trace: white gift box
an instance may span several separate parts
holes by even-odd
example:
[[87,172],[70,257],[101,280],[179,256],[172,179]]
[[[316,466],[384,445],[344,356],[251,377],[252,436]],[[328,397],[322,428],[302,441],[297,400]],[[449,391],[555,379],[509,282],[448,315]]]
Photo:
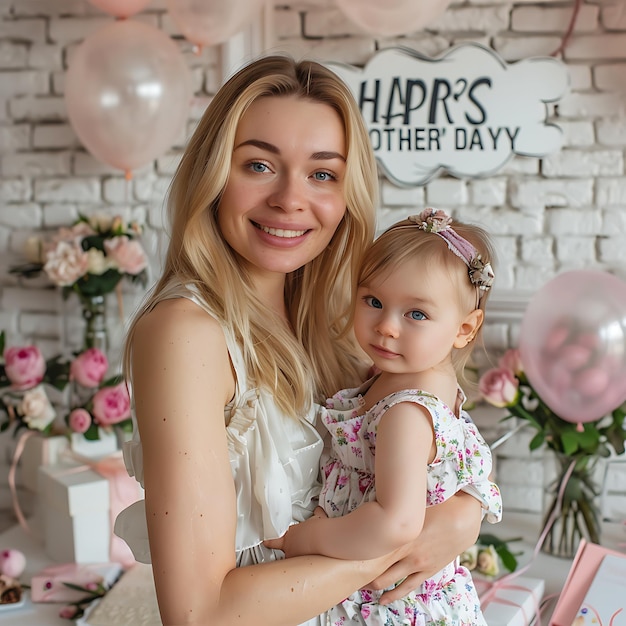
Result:
[[109,482],[98,473],[82,465],[67,465],[41,466],[39,473],[39,490],[44,526],[44,543],[46,552],[50,558],[57,562],[100,563],[109,561],[111,535]]
[[498,581],[494,581],[493,585],[497,587],[495,594],[489,596],[487,600],[482,600],[489,595],[488,589],[483,589],[481,585],[477,585],[480,592],[483,615],[489,626],[527,626],[532,623],[544,593],[545,581],[541,579],[519,576],[511,579],[498,586]]
[[69,447],[69,441],[67,437],[62,435],[46,437],[41,435],[35,435],[28,438],[25,443],[19,462],[21,470],[19,476],[21,486],[36,494],[38,487],[38,479],[39,467],[43,465],[54,465],[59,463],[61,456]]

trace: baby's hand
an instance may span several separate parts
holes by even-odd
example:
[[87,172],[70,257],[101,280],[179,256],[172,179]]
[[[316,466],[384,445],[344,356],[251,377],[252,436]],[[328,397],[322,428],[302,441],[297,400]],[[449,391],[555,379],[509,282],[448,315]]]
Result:
[[264,541],[264,545],[270,548],[282,550],[287,558],[318,553],[314,547],[312,529],[315,524],[319,524],[326,516],[322,509],[318,509],[321,514],[316,510],[315,514],[306,521],[290,526],[286,534],[279,538]]
[[283,550],[285,539],[287,532],[283,536],[278,538],[265,540],[262,544],[269,548],[277,550]]

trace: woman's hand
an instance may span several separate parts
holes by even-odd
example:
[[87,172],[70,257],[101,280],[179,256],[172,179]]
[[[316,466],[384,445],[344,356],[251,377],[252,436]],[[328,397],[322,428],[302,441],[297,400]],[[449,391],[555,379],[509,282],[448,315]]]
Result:
[[481,514],[481,505],[475,498],[467,494],[460,492],[446,502],[427,509],[423,530],[417,539],[407,546],[408,554],[396,562],[368,586],[380,590],[388,588],[401,580],[401,584],[383,594],[380,603],[385,604],[401,598],[417,588],[427,579],[433,576],[465,550],[476,542],[480,530]]

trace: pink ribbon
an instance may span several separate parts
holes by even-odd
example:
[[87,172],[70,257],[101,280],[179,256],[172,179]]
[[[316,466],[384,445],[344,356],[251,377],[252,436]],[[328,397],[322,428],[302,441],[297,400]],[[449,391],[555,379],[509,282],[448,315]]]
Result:
[[31,530],[23,513],[18,499],[15,476],[18,463],[23,453],[27,440],[32,436],[38,434],[35,430],[27,430],[19,436],[9,470],[8,481],[14,513],[20,525],[26,533],[30,534]]
[[[492,582],[484,581],[476,581],[482,583],[488,587],[487,591],[479,597],[483,606],[494,600],[499,589],[522,589],[528,591],[526,588],[510,584],[510,582],[528,570],[536,558],[546,537],[548,532],[555,522],[561,510],[563,497],[569,479],[575,467],[576,460],[573,460],[564,475],[558,490],[555,506],[543,529],[535,546],[530,560],[525,566],[514,572],[504,576],[497,580]],[[536,626],[541,626],[541,607],[538,599],[532,594],[535,605],[536,616],[537,616]],[[505,599],[497,598],[498,602],[505,604],[511,604],[517,606],[521,606]],[[529,626],[529,621],[522,607],[526,626]]]

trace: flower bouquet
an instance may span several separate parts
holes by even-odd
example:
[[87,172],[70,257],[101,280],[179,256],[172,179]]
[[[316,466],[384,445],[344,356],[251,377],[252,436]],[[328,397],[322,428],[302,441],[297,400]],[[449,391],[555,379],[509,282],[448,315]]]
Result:
[[3,361],[0,365],[0,412],[6,417],[0,425],[0,432],[7,430],[11,425],[15,425],[14,436],[22,429],[31,429],[45,435],[51,434],[56,413],[46,391],[46,384],[62,391],[69,381],[69,372],[65,362],[59,355],[46,361],[37,347],[33,346],[12,347],[5,349],[5,332],[0,332],[0,352],[3,356]]
[[[60,228],[50,241],[35,237],[28,240],[26,253],[31,262],[10,269],[11,273],[26,277],[37,276],[43,271],[54,284],[62,288],[63,297],[67,299],[72,292],[79,297],[86,324],[84,348],[92,347],[98,343],[95,338],[105,333],[104,328],[105,296],[114,290],[123,278],[145,285],[147,281],[148,258],[138,238],[142,228],[135,222],[127,223],[119,216],[95,215],[89,218],[81,214],[70,228]],[[106,349],[106,341],[101,341],[99,347]]]
[[626,411],[624,406],[617,407],[608,415],[598,420],[577,424],[561,418],[539,396],[525,374],[518,350],[510,349],[503,356],[496,367],[484,372],[479,381],[479,389],[483,398],[493,406],[507,409],[509,413],[504,419],[516,417],[528,423],[536,432],[529,445],[531,451],[544,446],[554,453],[557,470],[557,480],[550,486],[552,501],[545,514],[543,526],[546,534],[542,547],[544,551],[561,556],[573,556],[581,538],[599,544],[600,527],[596,499],[598,491],[593,474],[598,458],[611,456],[611,449],[616,454],[623,454],[626,437],[625,419]]
[[127,433],[132,431],[132,425],[129,393],[121,375],[116,375],[105,380],[105,376],[108,369],[108,362],[105,354],[96,348],[89,348],[78,355],[71,363],[69,377],[74,385],[75,395],[70,411],[66,417],[66,422],[71,432],[82,434],[87,440],[96,440],[100,438],[100,428],[109,431],[115,428]]

